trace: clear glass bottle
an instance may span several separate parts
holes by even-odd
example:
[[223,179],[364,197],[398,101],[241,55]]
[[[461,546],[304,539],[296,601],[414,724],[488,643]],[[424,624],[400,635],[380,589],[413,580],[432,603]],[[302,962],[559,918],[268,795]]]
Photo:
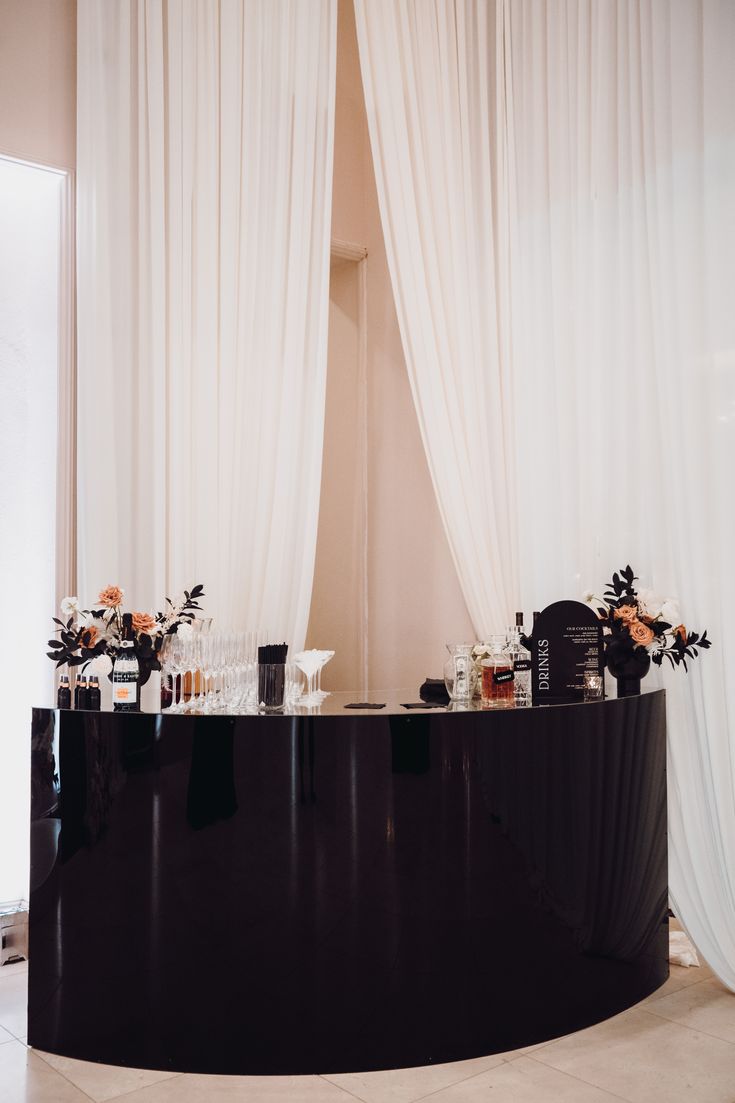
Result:
[[470,700],[473,694],[476,682],[476,677],[472,655],[473,643],[464,643],[460,644],[446,644],[447,648],[450,654],[450,658],[444,666],[444,679],[446,688],[451,700],[466,702]]
[[506,640],[504,635],[492,635],[490,639],[490,653],[481,663],[482,678],[481,685],[482,709],[497,708],[514,708],[514,675],[512,661],[506,650]]
[[134,648],[134,635],[132,627],[132,616],[126,613],[123,617],[123,629],[119,652],[113,666],[112,677],[112,691],[113,711],[139,711],[139,665]]
[[515,707],[525,707],[530,706],[532,701],[531,688],[531,654],[522,642],[522,616],[520,625],[516,616],[516,625],[507,629],[507,639],[505,651],[510,658],[514,675],[513,682],[514,703]]

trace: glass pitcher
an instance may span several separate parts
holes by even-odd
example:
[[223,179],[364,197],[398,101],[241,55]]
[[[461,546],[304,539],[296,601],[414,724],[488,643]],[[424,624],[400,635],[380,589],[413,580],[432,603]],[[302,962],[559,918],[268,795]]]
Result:
[[444,666],[444,682],[450,697],[454,701],[470,702],[476,683],[476,675],[472,655],[473,643],[452,644],[448,643],[446,646],[451,656]]

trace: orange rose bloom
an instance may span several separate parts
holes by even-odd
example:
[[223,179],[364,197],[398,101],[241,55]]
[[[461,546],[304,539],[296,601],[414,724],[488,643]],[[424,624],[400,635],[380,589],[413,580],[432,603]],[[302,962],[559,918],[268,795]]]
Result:
[[654,638],[654,633],[651,628],[637,619],[628,622],[628,629],[635,644],[644,646],[650,644]]
[[84,629],[81,636],[81,644],[83,648],[90,649],[94,648],[99,638],[99,633],[97,627],[93,625]]
[[122,603],[124,594],[123,590],[117,586],[111,585],[102,590],[99,595],[98,600],[101,605],[110,608],[118,606]]
[[687,640],[687,631],[684,625],[679,625],[675,630],[675,634],[678,635],[685,644]]
[[148,613],[134,612],[132,615],[132,625],[135,631],[140,633],[151,634],[152,630],[156,627],[156,622],[154,617]]
[[631,605],[623,605],[615,609],[614,615],[616,619],[629,623],[637,620],[637,610],[635,606]]

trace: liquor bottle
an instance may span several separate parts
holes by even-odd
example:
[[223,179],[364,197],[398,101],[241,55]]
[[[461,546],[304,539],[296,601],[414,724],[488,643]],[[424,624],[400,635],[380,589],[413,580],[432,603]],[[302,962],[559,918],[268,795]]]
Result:
[[86,709],[87,705],[86,699],[87,695],[87,680],[86,675],[82,674],[76,680],[74,692],[74,708],[82,710]]
[[511,658],[507,652],[505,638],[501,635],[492,635],[490,639],[490,653],[481,663],[481,705],[482,709],[510,708],[514,707],[514,674]]
[[98,678],[95,674],[90,676],[86,696],[86,709],[93,711],[100,711],[101,705],[101,695]]
[[134,649],[134,634],[132,626],[132,614],[124,614],[120,650],[114,663],[112,675],[112,691],[113,711],[125,712],[132,711],[139,711],[139,665]]
[[60,678],[60,683],[57,694],[57,709],[71,709],[71,692],[68,674],[62,674]]
[[511,660],[514,674],[513,687],[515,707],[525,707],[531,705],[531,656],[522,636],[522,614],[516,614],[516,625],[507,629],[507,643],[505,649]]

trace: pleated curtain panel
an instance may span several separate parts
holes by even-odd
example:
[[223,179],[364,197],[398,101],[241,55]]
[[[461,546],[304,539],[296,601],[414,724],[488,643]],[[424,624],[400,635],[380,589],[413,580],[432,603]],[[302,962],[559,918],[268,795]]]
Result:
[[668,696],[670,893],[674,909],[715,973],[735,991],[735,645],[729,618],[735,611],[733,472],[735,468],[735,207],[735,6],[725,0],[609,0],[400,0],[355,0],[358,39],[380,208],[406,361],[430,470],[467,604],[478,636],[504,627],[514,608],[537,609],[558,598],[600,591],[613,570],[630,561],[649,587],[679,596],[692,626],[706,626],[716,645],[691,670],[662,673]]
[[206,583],[206,610],[223,625],[268,630],[297,649],[303,646],[310,602],[319,505],[325,391],[336,49],[336,0],[78,0],[78,374],[79,392],[78,504],[79,592],[85,602],[110,581],[124,585],[133,608],[158,608],[163,596],[198,582]]

